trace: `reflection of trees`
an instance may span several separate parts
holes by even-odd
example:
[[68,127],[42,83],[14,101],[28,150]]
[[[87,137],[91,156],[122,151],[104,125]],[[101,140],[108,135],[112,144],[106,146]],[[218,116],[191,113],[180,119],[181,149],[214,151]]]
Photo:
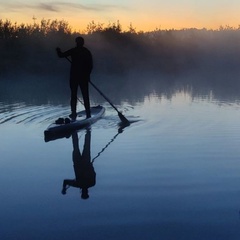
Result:
[[[87,45],[94,54],[94,66],[93,79],[101,88],[117,104],[123,101],[133,102],[141,101],[148,95],[154,93],[171,97],[176,90],[192,88],[191,94],[207,95],[210,90],[217,99],[235,99],[238,95],[239,85],[236,77],[239,73],[240,41],[240,29],[234,29],[230,27],[221,28],[217,30],[196,29],[164,30],[157,29],[151,32],[137,32],[130,24],[129,31],[123,31],[119,22],[107,25],[91,22],[88,26],[84,35]],[[8,20],[0,20],[0,47],[1,55],[4,60],[0,62],[0,83],[7,77],[11,82],[10,92],[16,92],[11,96],[22,96],[22,88],[27,88],[27,92],[33,94],[29,97],[39,99],[43,97],[47,101],[53,97],[57,99],[68,98],[66,88],[69,66],[67,62],[57,60],[55,49],[56,45],[66,49],[74,45],[74,39],[77,33],[73,33],[67,22],[63,21],[43,19],[39,24],[35,23],[28,25],[23,24],[17,25]],[[98,103],[102,98],[93,92],[92,95]],[[49,98],[45,90],[54,89],[53,93]],[[5,89],[3,94],[9,95]]]
[[[149,96],[153,94],[157,96],[171,99],[176,93],[181,91],[189,94],[193,98],[207,98],[210,94],[214,101],[222,101],[230,103],[239,102],[240,83],[237,75],[232,74],[227,76],[223,74],[203,74],[200,72],[189,75],[179,75],[175,77],[171,76],[157,74],[153,76],[150,74],[141,75],[137,74],[125,77],[98,76],[93,77],[93,80],[96,85],[101,87],[101,89],[116,106],[120,105],[124,102],[133,106],[136,104],[141,103]],[[49,77],[44,79],[38,78],[37,83],[31,84],[32,78],[28,78],[18,83],[15,81],[10,80],[6,83],[0,81],[0,101],[5,102],[22,102],[39,105],[51,103],[52,104],[64,104],[68,105],[69,101],[69,92],[66,86],[67,84],[68,76],[60,78],[53,78]],[[105,101],[94,89],[90,88],[91,100],[92,104],[103,104]]]

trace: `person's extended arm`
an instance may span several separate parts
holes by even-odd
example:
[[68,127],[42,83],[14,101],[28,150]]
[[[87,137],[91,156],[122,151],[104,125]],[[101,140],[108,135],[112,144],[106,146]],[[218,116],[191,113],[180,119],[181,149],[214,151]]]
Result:
[[67,190],[70,186],[77,187],[78,187],[76,184],[76,180],[70,180],[66,179],[63,181],[62,190],[62,194],[65,195]]
[[56,49],[58,57],[62,58],[66,57],[71,56],[71,49],[65,52],[62,52],[60,48],[58,46]]

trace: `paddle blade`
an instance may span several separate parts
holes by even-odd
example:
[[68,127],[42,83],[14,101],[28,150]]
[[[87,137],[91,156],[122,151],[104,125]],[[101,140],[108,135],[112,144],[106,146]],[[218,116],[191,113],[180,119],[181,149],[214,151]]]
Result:
[[130,125],[130,123],[126,118],[125,116],[124,118],[124,115],[122,113],[118,112],[118,115],[120,119],[122,122],[123,123],[126,125]]

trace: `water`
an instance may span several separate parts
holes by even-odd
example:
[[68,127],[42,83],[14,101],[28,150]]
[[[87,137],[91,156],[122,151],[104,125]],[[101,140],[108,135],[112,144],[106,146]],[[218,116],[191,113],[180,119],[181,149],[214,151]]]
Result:
[[[106,108],[106,115],[91,127],[90,132],[82,130],[77,133],[79,149],[83,151],[85,138],[91,137],[90,153],[96,175],[96,184],[89,189],[89,198],[85,200],[81,198],[81,190],[73,187],[67,188],[65,196],[61,193],[64,179],[75,179],[72,157],[74,136],[70,136],[45,143],[43,132],[50,123],[60,116],[68,114],[69,109],[67,97],[53,98],[36,94],[34,100],[27,91],[23,94],[10,94],[3,91],[0,98],[0,146],[1,154],[0,167],[1,171],[0,178],[1,200],[0,238],[5,240],[22,239],[83,239],[87,240],[100,239],[149,239],[154,240],[207,239],[214,240],[239,239],[240,181],[240,164],[239,160],[240,150],[240,130],[239,126],[240,112],[239,98],[237,93],[237,86],[227,90],[206,85],[202,87],[176,83],[172,84],[160,82],[153,78],[148,81],[148,85],[129,90],[132,81],[125,83],[123,90],[118,88],[118,92],[106,91],[118,108],[123,111],[124,116],[136,122],[119,132],[119,119],[115,111],[97,95],[93,95],[93,103],[101,102]],[[5,82],[0,88],[5,88]],[[98,85],[104,87],[107,83]]]

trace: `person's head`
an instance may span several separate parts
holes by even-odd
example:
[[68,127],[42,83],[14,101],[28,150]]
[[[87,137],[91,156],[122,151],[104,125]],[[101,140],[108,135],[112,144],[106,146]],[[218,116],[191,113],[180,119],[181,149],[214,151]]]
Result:
[[75,39],[77,46],[83,46],[84,44],[84,38],[79,36],[80,37],[78,37]]
[[88,199],[89,198],[88,189],[86,188],[82,188],[82,192],[81,197],[83,199]]

